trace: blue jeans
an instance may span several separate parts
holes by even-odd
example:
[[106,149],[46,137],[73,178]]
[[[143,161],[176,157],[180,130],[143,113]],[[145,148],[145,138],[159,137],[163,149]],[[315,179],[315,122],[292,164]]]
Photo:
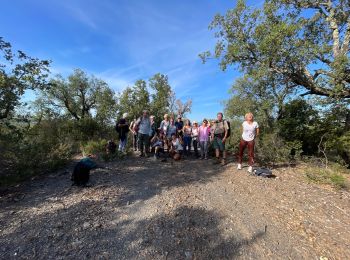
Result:
[[192,139],[191,136],[184,136],[184,152],[186,155],[190,154],[191,148],[191,143]]
[[122,140],[120,139],[119,143],[119,147],[118,151],[123,152],[125,152],[126,147],[127,143],[127,138],[126,136],[124,140]]
[[208,141],[200,141],[200,145],[201,155],[202,158],[207,158],[208,154]]

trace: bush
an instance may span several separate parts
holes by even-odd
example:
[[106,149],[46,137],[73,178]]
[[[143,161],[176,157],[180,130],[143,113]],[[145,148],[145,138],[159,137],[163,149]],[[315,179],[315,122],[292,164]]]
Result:
[[95,155],[100,156],[105,153],[106,153],[106,145],[108,141],[105,139],[101,139],[97,140],[92,140],[85,143],[81,146],[81,151],[84,157],[90,154],[94,154]]
[[87,142],[81,146],[81,151],[84,157],[90,154],[96,155],[99,158],[103,159],[105,161],[109,161],[114,160],[118,158],[122,158],[126,155],[122,153],[117,150],[114,154],[107,154],[106,151],[106,145],[108,141],[105,139],[102,139],[98,140],[92,140]]
[[290,163],[296,158],[294,157],[299,155],[301,151],[301,143],[297,141],[291,142],[285,142],[278,134],[274,133],[265,133],[256,139],[256,144],[255,149],[256,161],[262,165],[267,166],[271,165],[273,166],[278,163]]
[[0,158],[0,163],[2,171],[0,174],[0,185],[7,185],[21,181],[35,175],[52,171],[64,166],[70,159],[76,149],[74,144],[66,143],[59,138],[57,125],[54,123],[46,122],[40,125],[37,125],[28,129],[21,128],[17,126],[15,131],[6,131],[6,127],[2,125],[0,139],[0,143],[3,148]]

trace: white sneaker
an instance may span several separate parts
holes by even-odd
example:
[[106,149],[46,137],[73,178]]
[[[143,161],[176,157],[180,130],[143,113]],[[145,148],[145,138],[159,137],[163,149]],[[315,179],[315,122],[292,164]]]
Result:
[[242,164],[238,164],[237,169],[240,170],[242,169]]
[[252,173],[252,169],[253,171],[252,166],[249,166],[248,168],[248,172],[251,173]]

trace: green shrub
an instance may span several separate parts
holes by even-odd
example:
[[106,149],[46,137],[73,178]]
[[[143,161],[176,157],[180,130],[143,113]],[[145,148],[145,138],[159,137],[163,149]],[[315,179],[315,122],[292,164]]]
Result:
[[81,146],[81,151],[84,156],[91,154],[95,155],[99,158],[103,159],[105,161],[111,161],[116,159],[125,157],[126,155],[122,153],[117,150],[114,154],[107,154],[106,151],[106,145],[108,141],[105,139],[100,139],[98,140],[92,140],[87,142]]
[[315,183],[322,184],[328,184],[338,189],[348,189],[349,185],[345,176],[343,172],[339,172],[337,167],[323,168],[318,166],[314,166],[306,169],[305,174],[307,178],[307,179]]
[[330,175],[330,180],[332,184],[333,185],[338,188],[347,188],[346,178],[344,176],[334,173]]
[[292,149],[294,149],[296,155],[299,155],[301,148],[301,143],[296,141],[294,142],[284,142],[282,138],[278,134],[274,133],[265,133],[256,139],[256,143],[255,150],[256,161],[262,165],[266,166],[271,165],[273,166],[278,163],[290,163],[293,158],[291,154]]
[[[65,165],[70,160],[71,156],[76,150],[74,143],[66,143],[59,137],[57,125],[55,123],[43,122],[43,124],[27,129],[22,129],[18,128],[14,131],[6,132],[4,127],[1,128],[0,143],[3,148],[0,158],[1,169],[4,171],[0,173],[0,185],[8,185],[28,178],[34,175],[53,171]],[[16,131],[20,133],[16,135]]]
[[81,151],[84,157],[90,154],[94,154],[95,155],[100,156],[106,152],[106,145],[108,141],[105,139],[101,139],[97,140],[92,140],[88,141],[81,146]]

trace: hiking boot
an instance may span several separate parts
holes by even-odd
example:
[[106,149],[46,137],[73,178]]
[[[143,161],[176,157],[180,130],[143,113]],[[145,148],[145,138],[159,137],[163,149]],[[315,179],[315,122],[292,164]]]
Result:
[[214,165],[219,164],[220,164],[220,160],[221,159],[218,158],[214,159],[213,163]]
[[242,164],[238,164],[237,166],[237,170],[242,170]]
[[221,164],[221,166],[225,166],[226,164],[226,160],[224,159],[222,159]]
[[252,173],[253,169],[252,170],[252,166],[249,166],[248,168],[248,172],[251,173]]

